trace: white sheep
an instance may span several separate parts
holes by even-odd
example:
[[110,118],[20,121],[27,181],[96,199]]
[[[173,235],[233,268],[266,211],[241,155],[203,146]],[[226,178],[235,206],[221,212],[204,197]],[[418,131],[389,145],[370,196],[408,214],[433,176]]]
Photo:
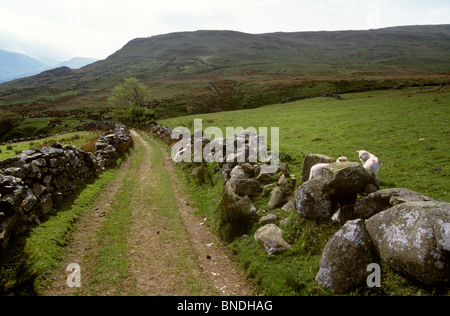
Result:
[[381,165],[377,157],[369,152],[364,150],[358,150],[359,156],[360,159],[363,164],[364,168],[368,171],[368,173],[376,177],[379,171]]
[[[323,172],[323,168],[328,165],[330,164],[328,163],[319,163],[314,165],[313,165],[310,170],[310,174],[309,179],[310,180],[319,176],[322,175]],[[349,160],[345,157],[340,157],[335,161],[338,162],[345,162]]]

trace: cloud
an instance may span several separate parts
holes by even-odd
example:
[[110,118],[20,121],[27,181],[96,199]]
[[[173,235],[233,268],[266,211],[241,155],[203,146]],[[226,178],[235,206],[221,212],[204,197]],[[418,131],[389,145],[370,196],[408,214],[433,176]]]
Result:
[[368,0],[192,0],[70,0],[42,0],[38,1],[26,0],[1,0],[0,9],[0,48],[18,47],[35,57],[45,56],[61,60],[76,56],[105,58],[136,37],[145,37],[179,31],[192,31],[201,29],[232,30],[250,33],[257,33],[356,29],[365,29],[399,25],[449,23],[450,7],[447,1],[431,0],[426,2],[417,0],[408,1]]

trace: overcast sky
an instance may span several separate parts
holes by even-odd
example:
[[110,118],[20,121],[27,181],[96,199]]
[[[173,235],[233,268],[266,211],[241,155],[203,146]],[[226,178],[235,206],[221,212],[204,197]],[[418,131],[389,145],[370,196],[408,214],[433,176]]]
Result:
[[135,38],[181,31],[210,30],[232,30],[255,34],[281,31],[285,32],[331,30],[362,30],[392,26],[424,24],[450,24],[450,0],[414,0],[410,1],[398,0],[394,1],[378,0],[156,0],[0,0],[0,49],[24,53],[37,58],[50,58],[58,60],[66,60],[76,56],[103,59],[120,49],[129,41]]

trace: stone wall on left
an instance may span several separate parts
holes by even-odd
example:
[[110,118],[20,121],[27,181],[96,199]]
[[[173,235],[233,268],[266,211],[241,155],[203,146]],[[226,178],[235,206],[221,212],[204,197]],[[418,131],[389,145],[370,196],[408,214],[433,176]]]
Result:
[[85,126],[86,129],[99,129],[106,130],[97,140],[95,153],[89,153],[70,145],[63,145],[56,143],[49,147],[39,148],[23,151],[21,155],[0,161],[0,254],[5,251],[11,238],[26,232],[32,227],[40,224],[40,219],[51,211],[64,198],[71,195],[80,184],[104,171],[125,150],[131,146],[132,142],[131,136],[125,125],[115,122],[95,122]]

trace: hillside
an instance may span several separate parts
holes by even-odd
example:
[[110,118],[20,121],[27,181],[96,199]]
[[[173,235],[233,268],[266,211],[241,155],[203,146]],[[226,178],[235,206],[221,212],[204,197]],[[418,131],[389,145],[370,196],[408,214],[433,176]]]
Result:
[[170,77],[247,72],[268,72],[310,75],[382,75],[388,73],[411,74],[422,73],[427,74],[450,73],[450,25],[438,25],[436,26],[409,26],[363,31],[308,32],[288,33],[249,34],[231,31],[202,31],[174,33],[132,40],[121,49],[104,60],[92,64],[80,70],[74,70],[63,75],[55,73],[47,74],[19,80],[0,86],[0,91],[11,88],[47,86],[74,87],[82,84],[90,88],[110,87],[125,77],[134,76],[146,81]]
[[98,61],[97,59],[81,57],[75,57],[67,61],[62,62],[56,66],[56,68],[63,67],[68,67],[72,69],[78,69],[95,62]]
[[450,25],[434,25],[430,26],[407,26],[365,31],[309,32],[249,34],[232,31],[202,31],[173,33],[131,40],[122,48],[104,60],[98,61],[79,69],[62,67],[46,71],[34,76],[0,84],[0,108],[30,117],[75,115],[79,118],[96,111],[101,116],[109,111],[107,100],[112,88],[128,77],[135,77],[151,88],[152,103],[159,119],[189,114],[213,112],[246,108],[252,108],[298,98],[328,94],[446,83],[450,81]]

